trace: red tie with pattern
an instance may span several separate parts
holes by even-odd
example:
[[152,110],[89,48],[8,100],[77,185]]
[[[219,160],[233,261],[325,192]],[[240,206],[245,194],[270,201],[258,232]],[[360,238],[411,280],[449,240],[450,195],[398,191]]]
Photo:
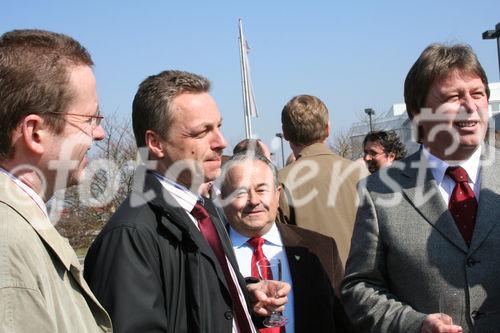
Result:
[[467,244],[470,245],[471,240],[475,224],[475,221],[478,204],[473,191],[468,184],[468,173],[461,167],[450,167],[446,170],[446,174],[456,182],[456,184],[451,195],[448,206],[449,210],[452,215],[459,230]]
[[252,331],[238,294],[237,288],[228,268],[225,252],[224,252],[220,238],[206,209],[198,202],[194,207],[191,213],[196,219],[198,221],[200,230],[215,254],[222,268],[232,299],[236,317],[236,321],[241,333],[251,333]]
[[[252,257],[251,267],[252,277],[260,278],[257,266],[257,262],[264,259],[267,263],[268,261],[263,252],[262,246],[266,240],[260,237],[253,237],[248,240],[249,245],[254,249]],[[285,333],[285,327],[284,327],[263,328],[258,330],[261,333]],[[268,279],[272,279],[272,271],[267,270],[262,273],[262,278]]]

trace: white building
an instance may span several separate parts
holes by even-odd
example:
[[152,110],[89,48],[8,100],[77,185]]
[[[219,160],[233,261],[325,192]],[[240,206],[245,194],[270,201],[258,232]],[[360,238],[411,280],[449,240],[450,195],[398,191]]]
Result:
[[[389,111],[382,116],[372,118],[372,125],[374,130],[393,130],[398,134],[402,142],[406,145],[407,153],[410,154],[418,150],[419,145],[412,136],[412,127],[406,111],[406,106],[403,102],[397,104],[393,104]],[[364,138],[369,131],[369,122],[359,122],[353,124],[350,129],[351,137],[351,144],[356,156],[352,156],[353,160],[362,156],[362,142]],[[498,128],[500,132],[500,82],[489,83],[490,93],[489,106],[490,115],[496,120],[490,123],[490,127]]]

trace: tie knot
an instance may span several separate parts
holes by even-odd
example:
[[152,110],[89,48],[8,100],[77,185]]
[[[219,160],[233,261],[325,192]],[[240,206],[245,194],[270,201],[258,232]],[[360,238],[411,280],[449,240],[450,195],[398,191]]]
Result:
[[263,238],[259,237],[252,237],[254,238],[250,238],[247,242],[255,249],[261,248],[265,241]]
[[461,167],[448,167],[448,168],[445,173],[457,183],[468,182],[468,175],[466,171],[466,170]]
[[198,202],[197,202],[191,212],[192,215],[199,221],[204,219],[208,217],[208,213],[206,209]]

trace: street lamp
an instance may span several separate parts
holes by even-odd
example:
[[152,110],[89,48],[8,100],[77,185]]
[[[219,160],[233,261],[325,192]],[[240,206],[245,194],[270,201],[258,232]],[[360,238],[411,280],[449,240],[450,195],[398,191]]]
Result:
[[495,30],[488,30],[484,32],[483,31],[482,38],[485,39],[496,39],[497,41],[497,53],[499,65],[499,74],[500,72],[500,23],[497,23],[495,27]]
[[280,138],[281,142],[281,146],[282,162],[282,166],[283,168],[285,163],[284,156],[284,151],[283,134],[281,133],[276,133],[276,137]]
[[373,131],[372,118],[372,117],[375,113],[375,111],[371,108],[365,108],[364,112],[368,115],[369,119],[369,127],[371,133]]

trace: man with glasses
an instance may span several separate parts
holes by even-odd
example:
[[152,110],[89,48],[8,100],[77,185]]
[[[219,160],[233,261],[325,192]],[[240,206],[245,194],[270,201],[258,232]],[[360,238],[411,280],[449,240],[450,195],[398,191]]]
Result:
[[397,134],[393,131],[374,131],[367,134],[363,141],[363,151],[364,149],[363,159],[366,164],[368,169],[372,174],[379,170],[382,167],[391,165],[393,161],[403,159],[406,155],[406,150],[404,145],[400,140]]
[[105,133],[100,124],[102,117],[99,113],[95,79],[91,67],[93,63],[89,53],[75,40],[65,35],[39,30],[14,30],[0,36],[0,264],[0,332],[94,332],[111,330],[111,323],[107,314],[97,301],[84,280],[76,254],[67,241],[60,236],[49,220],[45,203],[50,199],[55,191],[78,184],[87,163],[86,154],[94,140],[103,140]]

